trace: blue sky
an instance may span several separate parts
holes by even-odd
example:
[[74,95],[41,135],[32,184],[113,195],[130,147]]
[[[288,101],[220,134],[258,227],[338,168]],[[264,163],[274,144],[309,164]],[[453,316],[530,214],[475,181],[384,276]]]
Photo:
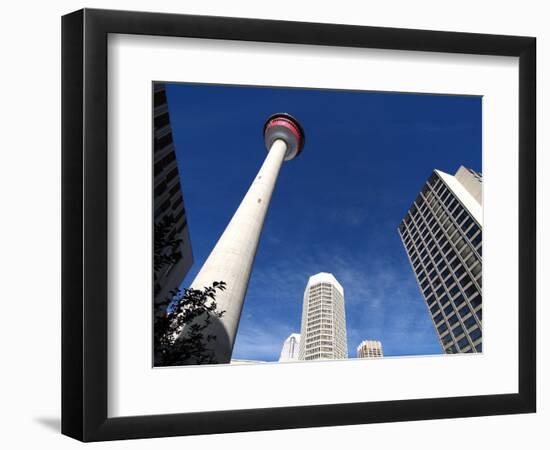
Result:
[[278,359],[283,341],[291,333],[300,331],[303,293],[309,276],[322,271],[333,273],[344,287],[349,356],[354,358],[357,345],[364,339],[380,339],[386,356],[438,354],[441,350],[433,326],[397,232],[397,226],[434,168],[454,174],[461,164],[481,172],[481,97],[306,89],[180,84],[167,84],[167,97],[195,262],[182,285],[189,285],[232,216],[266,156],[261,130],[267,117],[276,112],[287,112],[298,118],[306,133],[306,147],[297,159],[284,163],[274,192],[256,257],[233,354],[234,358],[274,361]]

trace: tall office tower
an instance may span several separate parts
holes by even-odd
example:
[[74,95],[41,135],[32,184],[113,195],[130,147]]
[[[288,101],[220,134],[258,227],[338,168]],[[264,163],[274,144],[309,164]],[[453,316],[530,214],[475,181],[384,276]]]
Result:
[[299,359],[299,352],[300,334],[292,333],[284,342],[280,356],[279,362],[296,361]]
[[[226,289],[216,295],[217,310],[225,312],[221,318],[213,320],[204,334],[212,334],[217,338],[205,343],[208,349],[213,350],[217,363],[226,363],[230,362],[242,308],[261,232],[270,201],[283,161],[292,160],[301,153],[305,140],[305,135],[299,123],[288,114],[278,113],[268,118],[264,126],[264,142],[268,152],[264,162],[234,215],[221,236],[191,285],[196,290],[220,281],[226,282]],[[230,151],[232,145],[239,145],[238,141],[229,144],[222,151]],[[185,337],[185,327],[181,336]]]
[[370,340],[363,340],[357,348],[357,358],[374,358],[383,356],[383,352],[382,345],[380,341]]
[[482,179],[481,174],[461,166],[454,176],[435,169],[397,229],[406,250],[420,289],[425,300],[443,349],[447,353],[482,352]]
[[299,354],[299,360],[336,359],[344,359],[348,357],[344,297],[344,289],[332,274],[322,272],[310,277],[304,293]]
[[180,183],[179,173],[175,153],[168,109],[165,87],[164,83],[154,83],[154,187],[153,216],[155,228],[155,250],[154,279],[154,296],[155,314],[164,314],[167,305],[166,300],[171,296],[170,292],[178,288],[193,263],[193,256]]

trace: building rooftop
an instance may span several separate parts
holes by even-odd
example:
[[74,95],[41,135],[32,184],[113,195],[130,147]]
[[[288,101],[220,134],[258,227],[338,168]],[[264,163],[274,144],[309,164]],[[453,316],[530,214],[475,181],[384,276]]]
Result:
[[343,294],[344,290],[342,286],[334,276],[332,273],[322,272],[310,276],[306,287],[307,290],[311,285],[319,283],[327,283],[332,284]]

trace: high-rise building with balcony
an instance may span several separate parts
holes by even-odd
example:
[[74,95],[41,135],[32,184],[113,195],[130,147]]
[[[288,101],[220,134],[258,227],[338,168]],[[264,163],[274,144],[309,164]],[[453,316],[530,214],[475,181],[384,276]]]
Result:
[[[193,257],[185,209],[183,200],[170,120],[165,87],[164,83],[154,83],[153,88],[153,151],[154,173],[153,187],[154,191],[153,200],[153,217],[155,228],[162,227],[162,233],[155,233],[155,261],[162,261],[154,270],[154,300],[155,314],[163,314],[169,304],[165,301],[171,297],[171,292],[179,287],[193,262]],[[158,258],[163,255],[167,258]]]
[[299,356],[299,360],[344,359],[348,357],[344,295],[344,289],[332,274],[322,272],[310,277],[304,293]]
[[284,342],[280,355],[279,362],[298,361],[299,357],[300,334],[292,333]]
[[372,340],[363,340],[357,348],[357,358],[372,358],[383,357],[383,352],[382,345],[380,341]]
[[469,353],[482,351],[482,178],[481,174],[461,166],[454,176],[437,170],[433,172],[398,227],[398,231],[405,248],[443,349],[447,353]]

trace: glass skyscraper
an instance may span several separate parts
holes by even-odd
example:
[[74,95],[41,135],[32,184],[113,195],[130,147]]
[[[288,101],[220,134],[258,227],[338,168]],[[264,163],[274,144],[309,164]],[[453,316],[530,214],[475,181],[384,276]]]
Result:
[[435,169],[400,224],[398,230],[439,338],[445,353],[469,353],[482,351],[482,178],[481,174],[461,166],[454,176]]
[[310,277],[304,293],[299,354],[299,360],[336,359],[344,359],[348,357],[347,346],[346,321],[344,303],[344,289],[332,274],[322,272]]

